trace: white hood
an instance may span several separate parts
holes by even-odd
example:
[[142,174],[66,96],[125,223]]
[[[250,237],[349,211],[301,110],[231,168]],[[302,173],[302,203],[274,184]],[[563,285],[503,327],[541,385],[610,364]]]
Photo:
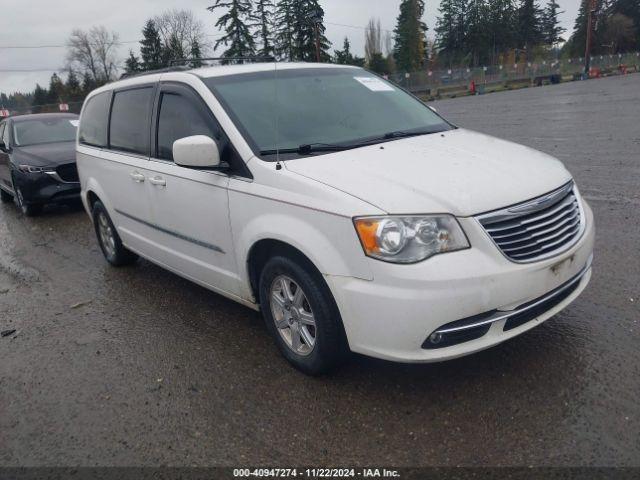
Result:
[[522,202],[553,190],[569,181],[572,177],[560,161],[533,149],[467,130],[459,129],[452,131],[398,140],[363,148],[287,161],[286,169],[331,186],[361,199],[389,213],[396,214],[450,213],[460,216],[469,216]]

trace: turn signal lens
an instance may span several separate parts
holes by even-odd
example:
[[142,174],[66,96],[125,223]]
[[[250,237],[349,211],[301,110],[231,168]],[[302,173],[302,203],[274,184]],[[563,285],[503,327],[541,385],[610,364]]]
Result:
[[395,263],[415,263],[426,259],[436,254],[468,248],[469,244],[467,239],[456,219],[450,215],[434,215],[432,216],[400,216],[366,217],[355,218],[354,222],[357,232],[366,255],[378,259]]

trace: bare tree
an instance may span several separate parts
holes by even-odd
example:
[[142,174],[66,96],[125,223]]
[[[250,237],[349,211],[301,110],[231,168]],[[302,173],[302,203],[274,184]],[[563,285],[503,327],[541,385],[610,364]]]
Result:
[[119,38],[117,33],[107,31],[104,26],[95,26],[87,32],[80,29],[73,30],[69,42],[67,57],[68,68],[78,71],[84,71],[91,75],[94,81],[98,83],[105,83],[115,79],[118,71],[117,62],[117,51]]
[[365,30],[365,55],[367,62],[370,62],[374,55],[382,53],[382,43],[381,24],[380,19],[371,18]]
[[394,42],[393,35],[388,31],[385,32],[384,41],[384,52],[385,56],[390,57],[391,57],[394,51]]
[[205,30],[203,22],[197,19],[192,11],[172,9],[164,12],[154,17],[153,20],[159,33],[165,47],[172,46],[179,51],[186,52],[190,52],[194,44],[198,45],[201,52],[206,53],[210,46]]

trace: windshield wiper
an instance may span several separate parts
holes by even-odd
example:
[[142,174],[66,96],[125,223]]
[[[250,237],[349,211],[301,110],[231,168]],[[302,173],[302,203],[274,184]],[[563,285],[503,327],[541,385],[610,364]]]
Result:
[[317,152],[326,152],[341,151],[357,147],[352,145],[343,145],[319,143],[314,143],[312,144],[303,144],[296,148],[274,149],[268,150],[264,150],[259,153],[262,155],[274,155],[278,153],[283,154],[298,153],[296,154],[305,155]]
[[399,138],[405,138],[409,137],[426,135],[436,133],[432,130],[421,130],[419,131],[395,131],[386,133],[382,138],[386,140],[394,139]]
[[306,155],[318,152],[335,152],[358,148],[371,145],[389,140],[425,135],[435,133],[435,130],[420,130],[418,131],[397,131],[389,132],[381,136],[346,144],[337,144],[319,143],[303,144],[296,148],[276,149],[264,150],[259,153],[262,155],[289,154],[296,153],[300,155]]

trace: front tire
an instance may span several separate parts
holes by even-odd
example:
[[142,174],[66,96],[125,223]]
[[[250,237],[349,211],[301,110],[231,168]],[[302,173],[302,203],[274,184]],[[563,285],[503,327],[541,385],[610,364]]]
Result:
[[2,203],[12,203],[14,202],[14,198],[12,195],[1,189],[0,190],[0,199]]
[[105,207],[100,201],[96,201],[92,210],[92,216],[95,230],[100,247],[106,260],[112,265],[117,267],[131,265],[137,261],[138,255],[130,251],[123,245],[115,227],[112,222]]
[[314,376],[326,373],[343,363],[349,351],[338,309],[328,287],[320,275],[303,262],[284,256],[277,255],[268,260],[261,273],[259,290],[262,313],[268,329],[284,357],[295,367],[305,373]]
[[21,189],[14,184],[14,190],[16,193],[16,199],[18,206],[24,215],[28,217],[32,217],[40,215],[42,213],[44,206],[43,204],[26,203]]

